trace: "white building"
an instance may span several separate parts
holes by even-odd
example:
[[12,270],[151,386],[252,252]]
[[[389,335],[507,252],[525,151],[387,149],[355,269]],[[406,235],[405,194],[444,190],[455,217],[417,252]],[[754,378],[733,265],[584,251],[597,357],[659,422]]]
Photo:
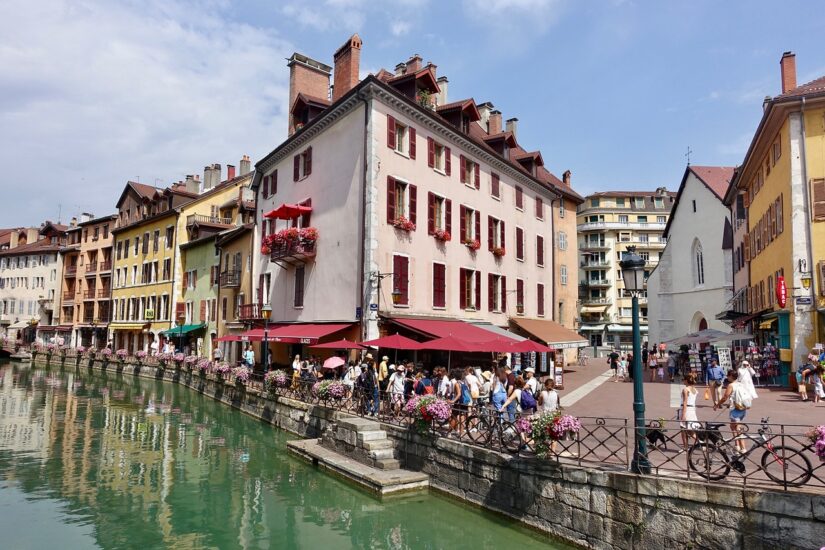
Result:
[[733,167],[687,166],[664,235],[667,245],[647,282],[649,335],[649,343],[665,342],[695,331],[711,328],[728,332],[729,326],[715,318],[732,298],[732,258],[733,232],[730,220],[730,211],[723,201],[734,173]]

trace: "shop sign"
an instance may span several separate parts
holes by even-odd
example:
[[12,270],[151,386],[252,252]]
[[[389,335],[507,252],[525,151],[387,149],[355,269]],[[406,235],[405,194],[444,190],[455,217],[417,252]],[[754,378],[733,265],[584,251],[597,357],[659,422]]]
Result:
[[810,297],[797,297],[796,300],[796,304],[799,305],[811,305],[812,303],[812,298]]
[[777,303],[780,308],[785,308],[787,301],[787,289],[784,278],[783,276],[778,276],[776,280],[776,293]]

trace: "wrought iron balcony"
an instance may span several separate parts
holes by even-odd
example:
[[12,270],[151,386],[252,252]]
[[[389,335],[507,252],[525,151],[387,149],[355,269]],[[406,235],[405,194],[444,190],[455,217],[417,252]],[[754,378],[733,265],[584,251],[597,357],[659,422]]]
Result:
[[112,267],[112,265],[111,261],[108,261],[104,262],[100,262],[98,265],[98,271],[103,272],[107,272],[111,271]]
[[77,273],[77,267],[75,266],[66,266],[64,270],[64,277],[75,277]]
[[93,276],[97,271],[98,265],[96,261],[92,261],[94,262],[91,262],[86,265],[85,272],[86,276]]
[[234,271],[225,271],[220,274],[220,284],[221,288],[238,288],[240,285],[241,277],[241,273],[238,269]]
[[580,300],[583,305],[608,305],[613,301],[609,298],[605,297],[585,297]]
[[97,294],[97,290],[93,288],[83,292],[83,299],[86,300],[91,300],[95,299]]
[[254,321],[263,319],[261,303],[251,303],[249,304],[243,304],[238,306],[237,319],[241,321]]
[[97,298],[100,299],[107,299],[111,297],[111,290],[109,289],[101,289],[97,291]]
[[316,241],[312,240],[303,240],[273,243],[271,247],[270,261],[287,261],[288,264],[292,260],[300,262],[315,256],[316,252]]
[[73,291],[63,292],[63,302],[66,303],[70,302],[74,302],[75,298],[75,292]]

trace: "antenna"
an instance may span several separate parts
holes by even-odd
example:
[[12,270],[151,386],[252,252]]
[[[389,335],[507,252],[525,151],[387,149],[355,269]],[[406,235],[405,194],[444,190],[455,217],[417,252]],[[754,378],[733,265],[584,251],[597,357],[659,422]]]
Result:
[[687,148],[687,150],[685,156],[687,160],[687,164],[689,167],[690,163],[690,157],[693,152],[689,145]]
[[62,204],[58,204],[58,216],[57,223],[60,224],[61,224],[62,211]]

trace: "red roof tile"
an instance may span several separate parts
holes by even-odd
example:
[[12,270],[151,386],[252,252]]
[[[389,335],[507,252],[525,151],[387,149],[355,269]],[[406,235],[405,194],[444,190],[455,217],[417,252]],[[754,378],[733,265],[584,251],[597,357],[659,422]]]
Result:
[[699,166],[695,166],[691,165],[689,168],[716,196],[723,200],[734,174],[735,168],[731,167]]
[[776,97],[776,99],[793,98],[798,98],[809,95],[825,93],[825,76],[824,76],[792,89],[787,92]]

